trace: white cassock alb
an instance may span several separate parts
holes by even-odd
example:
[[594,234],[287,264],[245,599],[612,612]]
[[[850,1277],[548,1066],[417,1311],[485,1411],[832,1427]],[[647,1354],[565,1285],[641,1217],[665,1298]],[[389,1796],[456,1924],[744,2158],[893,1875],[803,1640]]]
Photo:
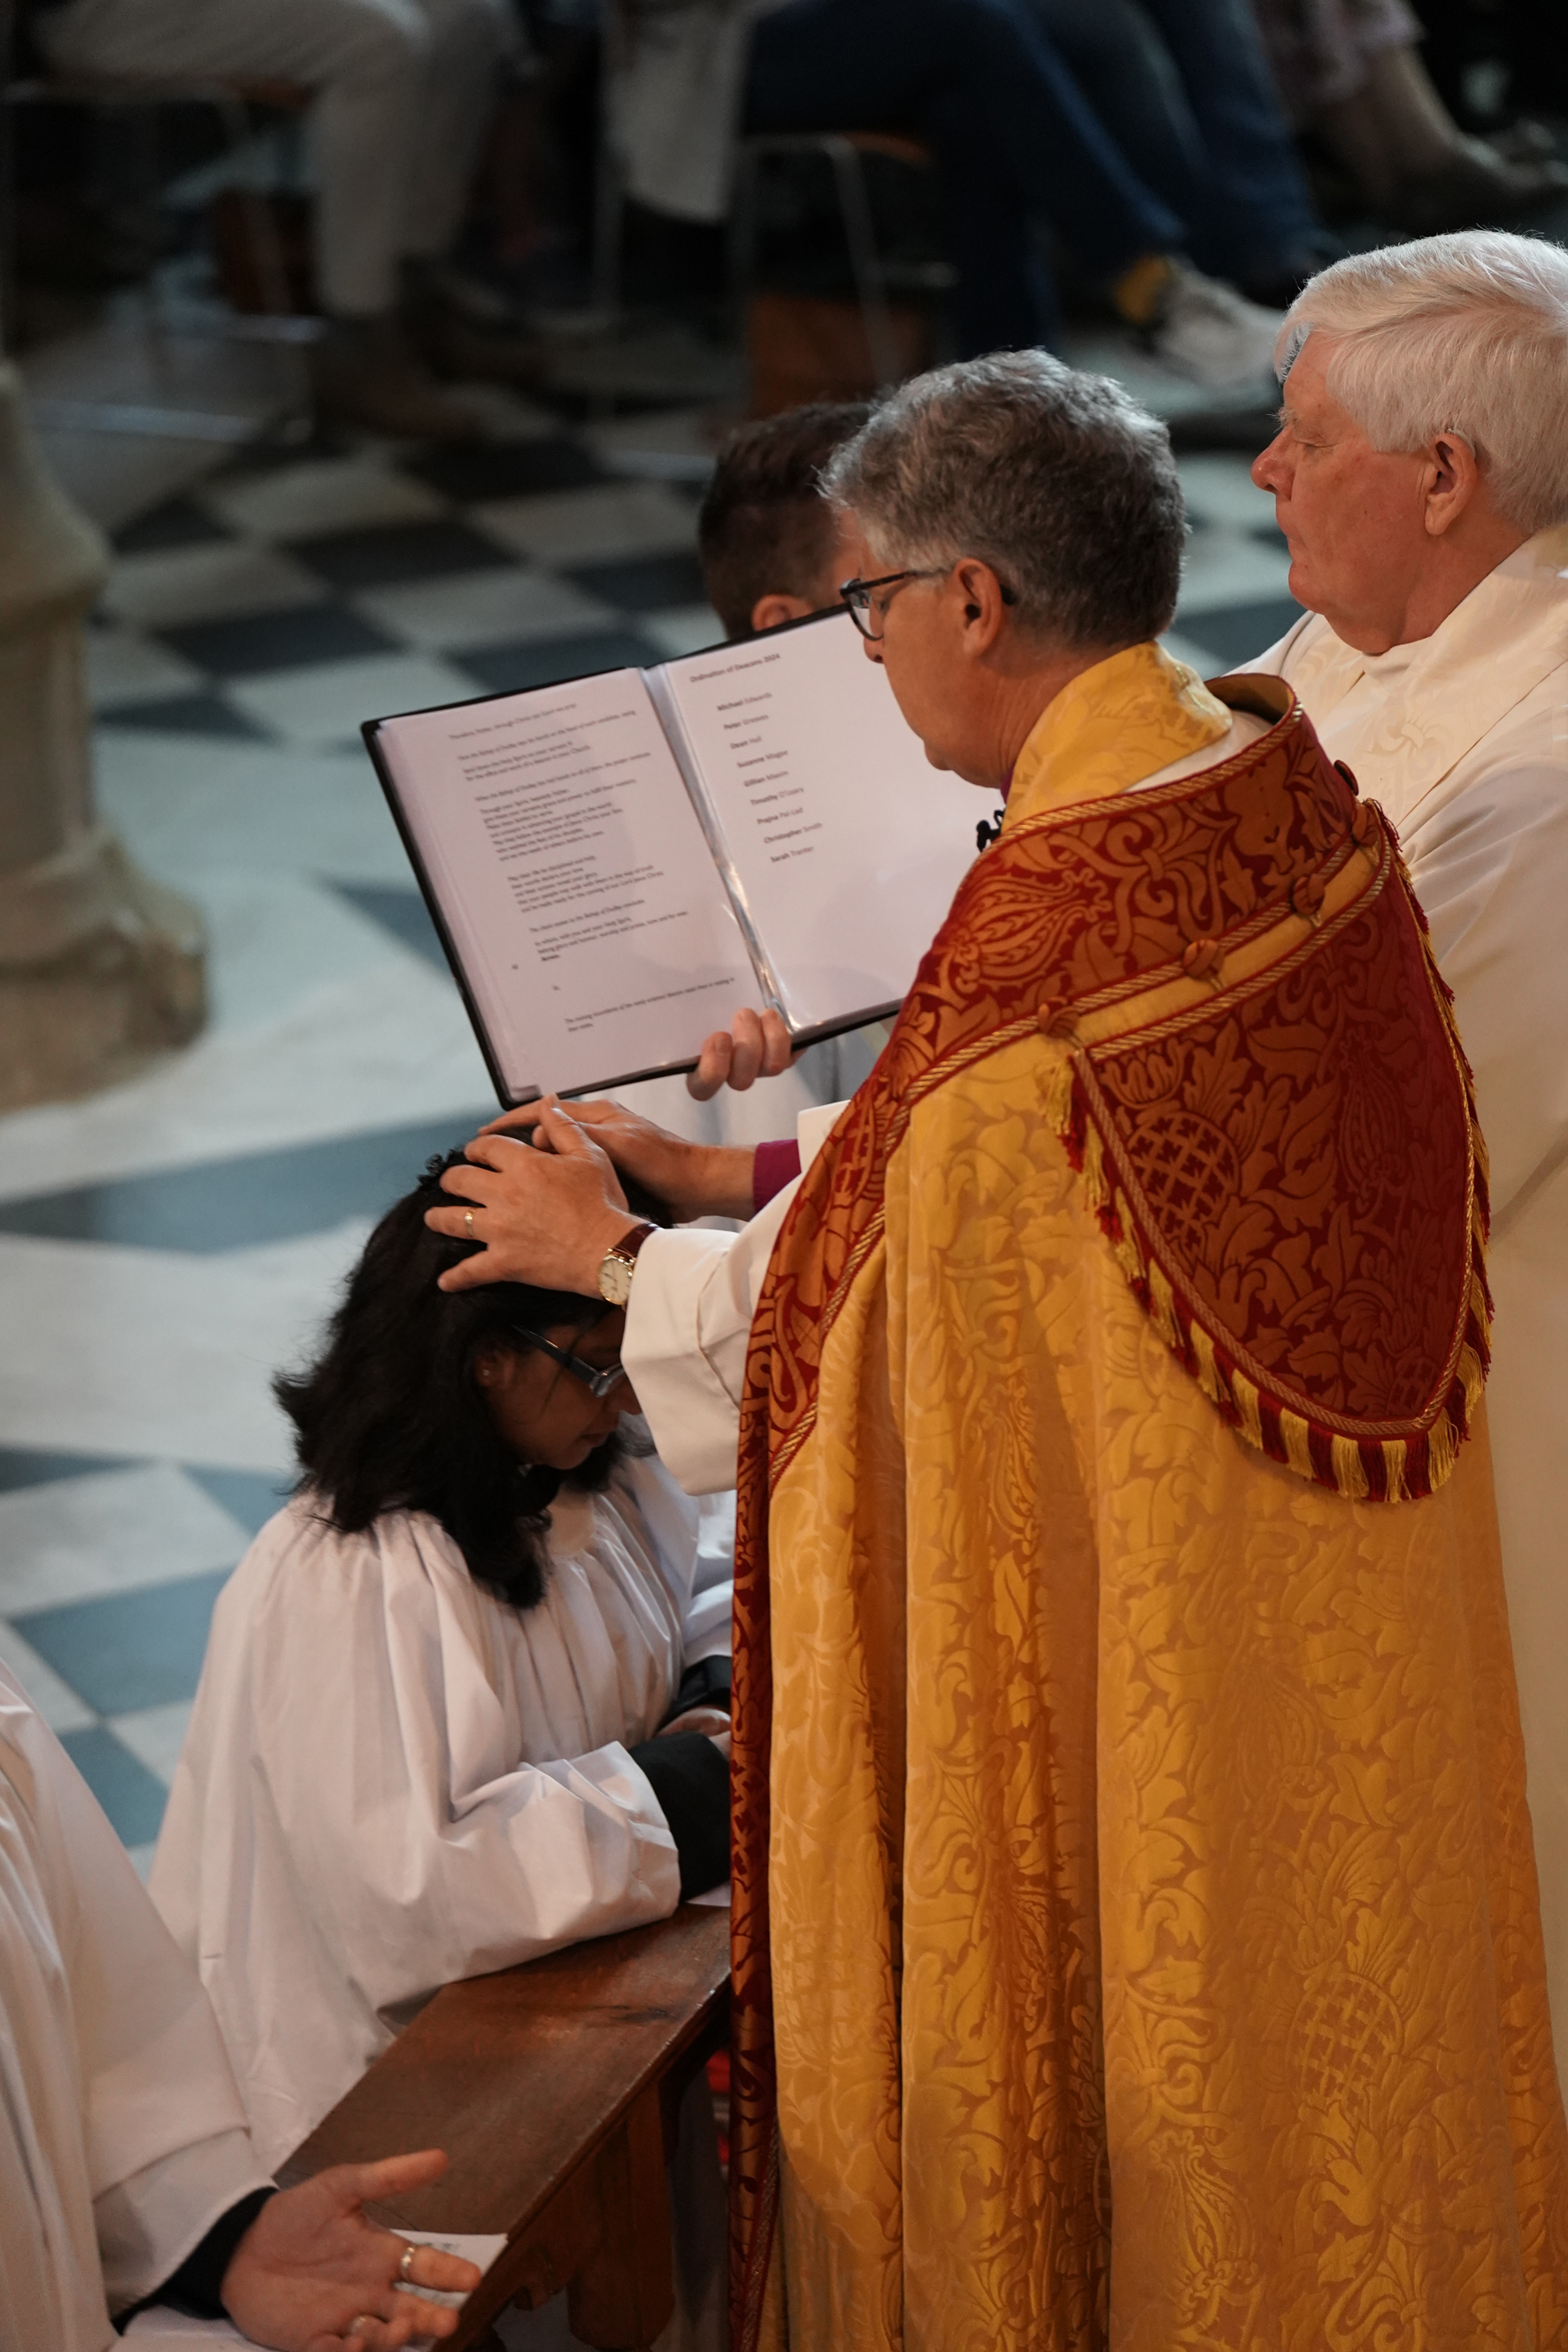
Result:
[[1331,757],[1342,760],[1394,823],[1475,1075],[1479,1118],[1489,1150],[1492,1232],[1488,1264],[1496,1310],[1488,1405],[1504,1568],[1523,1727],[1559,2072],[1568,2095],[1568,1516],[1560,1482],[1568,1456],[1568,529],[1538,534],[1479,584],[1431,636],[1372,657],[1342,644],[1320,616],[1308,616],[1249,668],[1281,674],[1294,688]]
[[454,1542],[425,1514],[391,1514],[358,1536],[339,1535],[305,1499],[295,1499],[261,1531],[222,1593],[149,1883],[178,1944],[198,1967],[218,2016],[262,2158],[276,2164],[310,2131],[431,1994],[446,1983],[668,1916],[679,1897],[677,1850],[649,1783],[626,1749],[658,1730],[687,1664],[729,1649],[731,1508],[700,1517],[654,1458],[626,1464],[602,1496],[560,1494],[552,1514],[545,1597],[521,1612],[477,1586]]
[[74,1767],[4,1667],[0,1665],[0,2352],[102,2352],[118,2341],[109,2315],[145,2297],[175,2271],[226,2211],[268,2179],[251,2143],[238,2094],[206,1995],[147,1897],[120,1843]]

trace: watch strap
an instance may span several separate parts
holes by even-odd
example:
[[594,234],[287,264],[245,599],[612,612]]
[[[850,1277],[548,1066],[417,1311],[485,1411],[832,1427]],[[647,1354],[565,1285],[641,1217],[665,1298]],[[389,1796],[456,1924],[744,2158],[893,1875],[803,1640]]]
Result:
[[635,1227],[617,1241],[605,1255],[620,1258],[629,1265],[633,1265],[646,1240],[658,1229],[652,1223],[646,1222]]
[[[656,1227],[648,1223],[643,1223],[629,1231],[606,1251],[601,1261],[597,1285],[600,1295],[614,1306],[625,1306],[640,1248]],[[611,1276],[611,1268],[619,1269],[618,1279]]]

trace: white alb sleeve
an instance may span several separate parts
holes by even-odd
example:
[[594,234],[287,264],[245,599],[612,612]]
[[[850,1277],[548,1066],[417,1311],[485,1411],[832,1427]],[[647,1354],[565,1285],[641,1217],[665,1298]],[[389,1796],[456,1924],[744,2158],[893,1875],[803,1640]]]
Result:
[[[799,1184],[796,1178],[735,1234],[692,1227],[652,1234],[639,1251],[622,1346],[622,1359],[663,1461],[688,1494],[726,1491],[735,1484],[740,1409],[751,1325],[775,1239]],[[803,1110],[796,1122],[803,1168],[809,1166],[845,1107],[840,1103]]]

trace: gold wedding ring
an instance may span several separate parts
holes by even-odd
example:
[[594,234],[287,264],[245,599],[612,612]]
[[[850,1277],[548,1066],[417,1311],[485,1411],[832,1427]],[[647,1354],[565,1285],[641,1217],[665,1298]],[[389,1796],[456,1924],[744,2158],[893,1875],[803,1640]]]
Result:
[[465,1212],[465,1222],[466,1233],[470,1239],[474,1237],[474,1214],[471,1208]]

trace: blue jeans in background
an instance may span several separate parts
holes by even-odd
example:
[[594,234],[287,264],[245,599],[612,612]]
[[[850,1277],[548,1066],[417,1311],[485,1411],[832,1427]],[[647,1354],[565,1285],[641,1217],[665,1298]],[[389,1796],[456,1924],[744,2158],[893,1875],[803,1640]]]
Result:
[[1057,340],[1055,296],[1031,232],[1034,221],[1047,222],[1089,275],[1110,281],[1144,255],[1185,249],[1184,223],[1131,164],[1098,119],[1027,0],[789,0],[756,24],[750,54],[743,124],[746,131],[882,131],[913,136],[931,149],[941,179],[956,280],[954,323],[961,357]]
[[1064,58],[1089,104],[1143,179],[1185,224],[1185,250],[1200,269],[1247,288],[1334,251],[1321,229],[1283,118],[1248,0],[1026,0],[1037,20]]

